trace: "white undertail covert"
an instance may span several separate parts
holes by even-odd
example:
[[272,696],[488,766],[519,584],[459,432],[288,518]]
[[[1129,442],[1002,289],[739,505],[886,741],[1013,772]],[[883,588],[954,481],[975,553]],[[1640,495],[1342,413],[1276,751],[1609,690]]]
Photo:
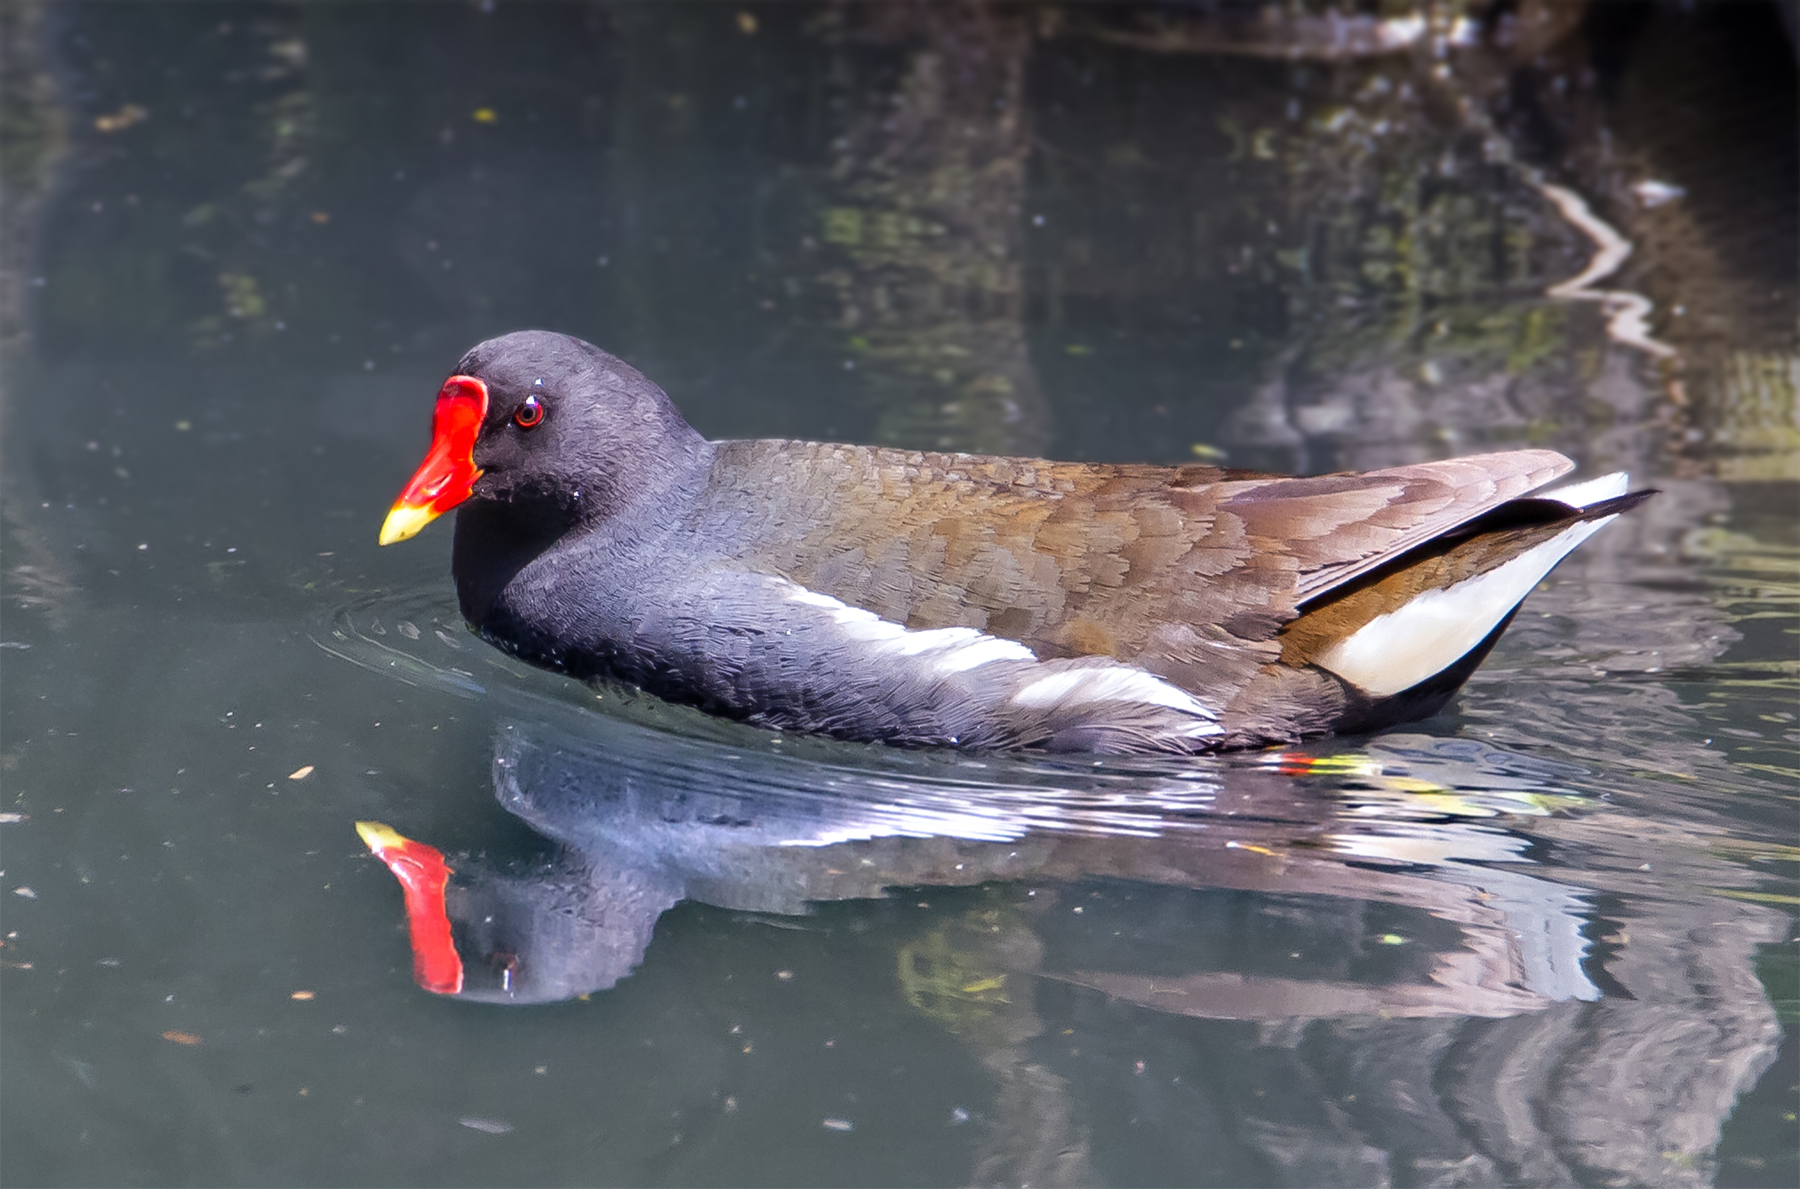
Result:
[[[1562,558],[1614,518],[1607,516],[1571,525],[1567,530],[1491,570],[1444,589],[1425,591],[1401,607],[1376,618],[1317,657],[1315,663],[1377,697],[1392,696],[1421,683],[1459,661],[1484,640]],[[1618,472],[1542,494],[1579,510],[1626,493],[1629,475]]]

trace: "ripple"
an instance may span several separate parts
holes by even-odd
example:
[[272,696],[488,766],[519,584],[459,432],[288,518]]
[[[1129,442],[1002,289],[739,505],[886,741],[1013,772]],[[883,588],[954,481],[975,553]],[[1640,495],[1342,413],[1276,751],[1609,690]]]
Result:
[[[1445,820],[1471,829],[1479,819],[1540,817],[1580,801],[1564,782],[1585,770],[1469,740],[1394,733],[1365,743],[1326,740],[1310,746],[1215,757],[1091,757],[897,748],[786,734],[710,716],[615,684],[591,685],[532,668],[478,640],[463,624],[451,600],[436,588],[387,591],[326,611],[309,634],[324,651],[394,681],[484,703],[495,718],[495,787],[505,807],[548,836],[589,844],[611,800],[661,799],[675,822],[758,822],[766,845],[826,845],[852,838],[905,835],[1002,841],[1045,832],[1147,837],[1204,829],[1228,829],[1250,838],[1274,828],[1284,837],[1342,818],[1364,835],[1404,823]],[[1487,856],[1495,850],[1491,839],[1471,840],[1465,852]]]

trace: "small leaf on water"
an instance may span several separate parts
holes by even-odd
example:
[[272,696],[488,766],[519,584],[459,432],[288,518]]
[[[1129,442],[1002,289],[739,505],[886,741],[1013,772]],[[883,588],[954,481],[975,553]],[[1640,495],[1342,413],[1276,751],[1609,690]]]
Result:
[[115,113],[98,116],[93,121],[93,126],[99,131],[105,133],[114,133],[135,125],[147,119],[149,114],[146,109],[136,103],[127,103]]
[[199,1035],[183,1031],[169,1030],[161,1034],[163,1039],[186,1046],[197,1046],[203,1044],[203,1038]]

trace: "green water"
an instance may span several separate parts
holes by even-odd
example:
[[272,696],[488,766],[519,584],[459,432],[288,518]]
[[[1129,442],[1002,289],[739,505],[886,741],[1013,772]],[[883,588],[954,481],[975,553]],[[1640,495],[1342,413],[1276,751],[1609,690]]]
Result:
[[[6,600],[0,618],[0,1177],[13,1184],[1793,1184],[1800,1147],[1796,987],[1800,428],[1796,423],[1794,42],[1771,5],[1577,9],[1461,45],[1352,52],[1404,25],[1250,22],[1183,9],[658,5],[15,4],[7,5],[1,493]],[[1664,493],[1590,541],[1533,594],[1495,653],[1442,715],[1386,735],[1170,766],[886,752],[760,735],[515,666],[463,629],[448,579],[449,531],[378,550],[376,528],[424,448],[435,387],[468,344],[529,325],[601,342],[658,380],[702,432],[1323,472],[1541,444]],[[579,998],[534,1007],[446,1001],[415,987],[397,886],[352,830],[372,818],[445,850],[465,881],[540,907],[543,887],[574,887],[642,941],[550,942],[522,957]],[[1542,193],[1566,185],[1634,247],[1622,272],[1593,283],[1651,299],[1648,346],[1607,333],[1612,303],[1551,296],[1597,249]]]

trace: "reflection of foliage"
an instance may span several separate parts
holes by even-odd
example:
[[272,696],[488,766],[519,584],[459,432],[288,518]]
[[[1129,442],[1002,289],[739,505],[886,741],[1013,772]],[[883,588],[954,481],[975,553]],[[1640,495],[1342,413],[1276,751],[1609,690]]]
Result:
[[[1324,108],[1293,135],[1276,134],[1292,217],[1306,221],[1311,238],[1303,267],[1296,269],[1300,300],[1315,309],[1325,326],[1311,350],[1312,362],[1326,370],[1370,353],[1370,337],[1435,359],[1462,358],[1518,374],[1556,354],[1564,342],[1562,312],[1537,303],[1500,302],[1523,287],[1539,289],[1557,275],[1561,252],[1546,260],[1541,243],[1560,249],[1567,233],[1546,229],[1545,204],[1502,163],[1490,160],[1491,148],[1473,129],[1435,114],[1450,106],[1420,71],[1396,85],[1384,71],[1371,69],[1341,72],[1337,88],[1345,101]],[[1332,311],[1355,311],[1366,302],[1378,311],[1379,325]]]
[[904,72],[891,92],[873,87],[856,97],[861,110],[834,146],[832,202],[818,213],[821,238],[834,249],[834,266],[821,279],[834,294],[877,413],[877,437],[896,444],[1011,453],[1038,453],[1046,440],[1046,416],[1025,347],[1022,322],[1023,282],[1017,245],[1028,144],[1023,80],[1031,36],[1019,14],[944,7],[915,9],[906,21],[885,13],[870,20],[879,33],[906,45]]
[[[0,184],[5,188],[0,207],[0,366],[10,381],[24,332],[25,285],[36,270],[36,242],[39,213],[67,147],[67,119],[56,99],[54,82],[38,57],[45,5],[24,0],[0,4]],[[77,596],[77,585],[27,508],[37,504],[31,484],[33,469],[11,454],[0,468],[0,532],[4,535],[5,596],[14,605],[41,611],[53,627],[61,629]],[[16,751],[2,758],[8,768],[17,760]],[[26,435],[15,433],[9,439],[18,447]],[[14,394],[0,386],[0,400]]]
[[21,1],[0,5],[0,176],[6,191],[0,218],[0,338],[7,342],[18,332],[23,302],[22,286],[28,264],[30,232],[39,203],[49,187],[52,168],[66,145],[66,119],[54,98],[52,77],[33,60],[40,39],[43,5]]
[[[1110,47],[1067,48],[1064,89],[1035,96],[1040,108],[1069,110],[1087,93],[1120,90],[1159,118],[1130,124],[1127,153],[1115,135],[1106,149],[1093,116],[1041,116],[1031,210],[1046,209],[1048,226],[1031,240],[1047,295],[1048,333],[1060,354],[1062,306],[1079,301],[1082,321],[1154,327],[1183,342],[1196,376],[1173,398],[1194,401],[1214,386],[1222,425],[1194,433],[1229,446],[1234,464],[1331,469],[1522,440],[1559,440],[1586,430],[1582,405],[1549,397],[1578,378],[1568,331],[1583,324],[1537,294],[1578,269],[1587,249],[1510,162],[1505,141],[1490,135],[1457,74],[1424,54],[1336,61],[1278,62],[1213,53],[1206,72],[1179,69],[1181,49],[1148,59]],[[1162,13],[1162,34],[1187,19],[1195,36],[1174,39],[1200,46],[1232,31],[1230,19]],[[1339,457],[1341,444],[1356,438],[1377,448],[1373,457]],[[1459,396],[1472,383],[1484,389],[1474,402]],[[1094,405],[1121,398],[1095,391]]]
[[1720,463],[1725,477],[1737,480],[1800,480],[1800,356],[1785,353],[1734,351],[1707,360],[1703,374],[1706,381],[1691,386],[1698,399],[1706,404],[1702,423],[1708,426],[1712,444],[1726,456]]
[[[92,69],[107,85],[69,96],[81,150],[69,175],[71,201],[59,203],[42,228],[51,265],[39,307],[45,344],[124,353],[185,337],[195,345],[215,346],[246,332],[272,328],[292,294],[270,283],[283,256],[293,253],[292,230],[307,217],[294,196],[317,134],[298,10],[255,8],[236,18],[185,24],[157,6],[128,6],[97,18],[65,21],[47,50],[63,55],[77,73]],[[180,65],[123,71],[104,64],[139,60]]]
[[222,273],[219,278],[224,294],[227,314],[235,319],[260,320],[266,315],[266,304],[260,292],[255,278],[246,274]]
[[280,96],[258,109],[258,121],[269,142],[269,167],[262,176],[245,184],[245,192],[262,201],[270,201],[278,197],[284,188],[306,170],[310,162],[305,152],[317,129],[312,96],[308,90],[296,89]]
[[[77,74],[101,59],[178,62],[168,72],[135,65],[81,107],[82,169],[46,228],[57,270],[42,298],[48,335],[126,351],[177,338],[217,345],[287,322],[293,351],[341,333],[347,360],[455,344],[504,324],[562,324],[637,356],[718,432],[780,432],[1016,452],[1050,449],[1049,389],[1064,429],[1055,451],[1085,457],[1186,457],[1195,442],[1241,465],[1331,467],[1528,441],[1571,448],[1619,411],[1574,398],[1606,360],[1575,345],[1594,317],[1537,295],[1578,268],[1588,249],[1523,182],[1483,107],[1512,102],[1474,64],[1489,50],[1279,61],[1243,41],[1336,26],[1337,7],[1307,1],[1262,7],[1247,25],[1216,5],[1031,11],[930,5],[772,9],[746,24],[731,9],[514,6],[428,24],[381,6],[264,7],[226,22],[154,19],[129,6],[93,26],[91,48],[59,47]],[[1738,478],[1793,474],[1792,378],[1766,362],[1730,365],[1716,395],[1700,368],[1687,373],[1692,425],[1718,413]],[[443,69],[477,44],[508,47],[478,80]],[[1266,387],[1265,437],[1233,429],[1228,418]],[[748,383],[705,379],[720,358],[749,361]],[[584,70],[539,70],[527,48],[546,45]],[[1406,18],[1416,5],[1358,6],[1358,18]]]
[[1776,1010],[1778,1019],[1784,1024],[1792,1026],[1800,1023],[1800,954],[1792,942],[1779,945],[1766,945],[1758,947],[1755,963],[1756,972]]
[[[1794,545],[1714,525],[1691,528],[1680,540],[1684,556],[1707,563],[1708,577],[1714,587],[1713,597],[1729,622],[1759,619],[1790,621],[1800,613],[1800,549]],[[1772,689],[1794,689],[1800,677],[1800,662],[1790,656],[1783,658],[1765,658],[1753,667],[1761,673],[1786,672],[1785,678],[1774,678]],[[1767,684],[1769,677],[1748,678],[1750,684]],[[1791,516],[1791,494],[1785,511]],[[1770,485],[1779,492],[1782,485]]]
[[28,57],[39,35],[42,5],[28,3],[10,3],[0,8],[0,27],[6,49],[5,70],[0,76],[0,175],[5,178],[11,201],[16,201],[18,192],[42,184],[45,168],[60,146],[63,128],[49,90],[50,81],[43,71],[32,69]]
[[1089,1132],[1075,1118],[1066,1081],[1030,1055],[1027,1042],[1044,1030],[1034,1010],[1031,980],[1042,965],[1042,943],[1015,907],[1000,901],[998,888],[989,888],[991,908],[973,908],[941,923],[898,951],[897,966],[901,990],[910,1005],[966,1041],[998,1083],[992,1109],[993,1122],[985,1128],[971,1179],[982,1184],[999,1183],[1085,1185],[1099,1182],[1091,1166]]
[[270,329],[272,322],[269,316],[268,304],[255,277],[246,273],[223,272],[217,278],[224,304],[224,317],[210,314],[195,320],[188,327],[196,346],[216,346],[229,337],[228,326],[234,323],[252,331],[261,332]]
[[[257,73],[265,84],[292,81],[288,88],[255,107],[255,134],[266,145],[265,172],[241,185],[241,195],[223,194],[218,202],[201,204],[183,218],[188,227],[204,227],[222,213],[233,232],[246,224],[263,227],[295,222],[295,213],[283,203],[291,186],[310,167],[309,153],[318,133],[316,106],[304,69],[307,63],[306,41],[281,24],[259,27],[269,61]],[[217,277],[224,313],[203,315],[189,324],[188,331],[196,346],[216,346],[232,337],[232,325],[255,332],[269,331],[273,324],[269,302],[243,255],[245,248],[255,248],[257,237],[234,234],[220,252],[221,260],[239,260],[238,267],[221,271]]]
[[964,1038],[997,1044],[1000,1020],[1010,1002],[1007,993],[1008,976],[996,951],[996,938],[1007,924],[998,909],[974,910],[941,925],[898,951],[898,976],[904,996],[913,1007]]

